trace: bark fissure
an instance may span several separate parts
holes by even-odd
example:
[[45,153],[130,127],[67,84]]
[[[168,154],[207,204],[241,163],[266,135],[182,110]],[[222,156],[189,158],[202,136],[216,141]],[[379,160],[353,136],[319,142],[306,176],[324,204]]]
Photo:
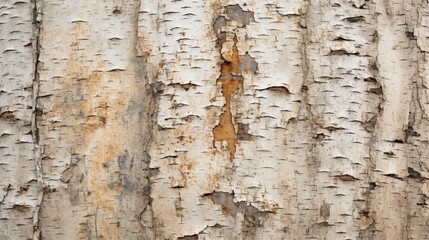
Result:
[[96,239],[98,240],[100,236],[99,237],[98,230],[98,221],[97,223],[98,214],[99,206],[97,205],[94,216],[94,226]]
[[40,83],[38,68],[39,68],[40,44],[39,40],[40,36],[40,32],[42,21],[42,13],[39,4],[40,4],[39,0],[32,0],[33,8],[33,37],[32,41],[33,51],[33,100],[32,112],[31,127],[32,136],[34,144],[34,155],[35,169],[37,184],[38,193],[37,198],[37,202],[34,210],[33,219],[33,239],[36,240],[41,239],[42,234],[39,225],[39,218],[40,210],[42,203],[44,195],[44,189],[43,176],[41,151],[39,141],[39,131],[37,123],[37,111],[39,92],[39,87]]
[[144,189],[144,193],[147,197],[146,204],[139,214],[139,222],[143,232],[143,237],[150,239],[154,239],[157,231],[157,224],[152,205],[153,200],[152,195],[153,181],[151,173],[151,157],[149,153],[151,143],[155,133],[155,128],[157,125],[158,105],[159,97],[158,74],[157,74],[150,79],[148,58],[149,56],[144,51],[149,47],[143,45],[144,43],[139,42],[138,39],[141,34],[139,27],[139,23],[141,16],[140,10],[142,6],[142,1],[137,0],[136,17],[136,21],[135,25],[136,35],[135,49],[137,50],[136,55],[136,59],[139,78],[144,82],[143,86],[146,104],[142,113],[147,122],[144,140],[142,144],[144,160],[146,163],[146,168],[143,170],[147,172],[146,179],[147,183]]
[[[375,168],[375,164],[376,155],[374,147],[377,141],[376,131],[377,125],[380,115],[382,112],[382,105],[384,100],[382,88],[380,85],[380,91],[375,93],[379,95],[380,100],[377,107],[377,114],[361,125],[365,130],[371,134],[367,144],[368,146],[368,154],[365,184],[367,185],[364,195],[364,203],[359,213],[359,225],[360,227],[358,235],[359,239],[365,239],[367,238],[372,239],[371,231],[375,231],[376,220],[373,216],[377,213],[373,210],[371,204],[371,195],[377,186],[373,179],[372,174]],[[377,79],[380,79],[378,65],[378,49],[379,41],[377,29],[375,28],[372,41],[374,44],[374,50],[375,56],[372,56],[373,61],[369,67],[370,72],[372,76],[370,77],[364,78],[364,82],[371,83],[379,85],[380,84]],[[375,24],[378,24],[377,17],[374,17]],[[370,88],[369,92],[371,92]],[[372,93],[374,93],[373,89]]]
[[[147,164],[147,168],[145,169],[148,173],[146,178],[147,180],[147,184],[145,188],[145,192],[148,197],[147,205],[140,214],[140,222],[141,226],[145,229],[144,233],[145,233],[147,237],[155,237],[157,230],[157,224],[153,210],[152,205],[153,200],[152,195],[153,182],[151,174],[151,156],[149,155],[149,151],[150,145],[154,136],[155,126],[157,126],[157,105],[158,99],[156,91],[152,85],[146,82],[145,87],[146,93],[150,96],[147,110],[148,114],[147,116],[148,122],[147,128],[149,129],[147,138],[145,140],[144,146],[145,152],[145,156]],[[148,214],[151,227],[145,226],[142,222],[142,218],[143,214]],[[147,76],[144,76],[145,80],[148,81]]]
[[[140,10],[142,4],[142,0],[135,0],[136,4],[134,15],[135,22],[133,27],[135,31],[134,55],[138,78],[140,78],[143,82],[143,88],[147,97],[143,100],[147,101],[146,105],[142,108],[143,118],[147,121],[146,128],[146,136],[142,145],[143,159],[141,160],[146,162],[146,168],[143,170],[147,173],[145,178],[147,182],[143,194],[147,196],[148,199],[144,207],[139,214],[138,220],[143,233],[144,237],[150,239],[155,237],[154,232],[156,232],[156,224],[154,214],[152,210],[152,196],[151,198],[152,180],[150,174],[151,157],[148,153],[153,136],[154,129],[153,128],[156,124],[157,96],[156,91],[149,82],[149,78],[147,72],[147,56],[142,55],[145,46],[141,46],[141,44],[138,40],[140,34],[139,30]],[[147,220],[151,226],[146,226],[144,217],[144,213],[150,216]]]

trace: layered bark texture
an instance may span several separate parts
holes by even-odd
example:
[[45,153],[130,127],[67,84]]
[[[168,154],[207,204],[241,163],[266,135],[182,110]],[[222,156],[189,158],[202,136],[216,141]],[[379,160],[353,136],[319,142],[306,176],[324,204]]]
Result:
[[206,0],[99,0],[1,0],[0,9],[0,240],[29,239],[183,239],[429,239],[429,102],[429,6],[426,0]]

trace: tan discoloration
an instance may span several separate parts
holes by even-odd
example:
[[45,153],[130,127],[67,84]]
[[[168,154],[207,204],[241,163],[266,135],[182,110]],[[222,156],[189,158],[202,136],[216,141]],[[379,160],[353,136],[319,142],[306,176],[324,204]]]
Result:
[[[138,2],[128,2],[119,6],[121,13],[112,14],[115,8],[110,2],[99,3],[103,9],[108,9],[109,16],[94,15],[93,3],[79,1],[70,5],[53,1],[45,3],[47,20],[43,24],[42,43],[52,47],[42,49],[41,58],[44,65],[41,69],[41,108],[40,125],[44,156],[43,167],[46,172],[45,182],[49,191],[45,196],[41,220],[44,231],[44,237],[54,239],[61,235],[71,239],[83,238],[106,239],[128,238],[133,239],[142,236],[143,229],[139,221],[141,211],[147,204],[147,171],[146,154],[148,135],[150,95],[144,87],[146,80],[144,70],[137,61],[138,50],[134,49],[138,43],[137,32],[133,31],[138,17]],[[64,207],[64,213],[58,216],[52,216],[48,213]],[[75,16],[68,7],[75,9],[85,9]],[[65,12],[74,16],[64,18],[57,17]]]
[[188,160],[186,156],[184,156],[180,160],[179,159],[180,163],[178,167],[178,170],[181,176],[181,180],[180,181],[181,183],[179,187],[187,187],[188,181],[190,181],[195,182],[192,180],[195,180],[193,174],[194,174],[193,171],[197,162],[193,160]]
[[263,202],[261,205],[261,207],[264,211],[274,213],[276,213],[279,208],[279,205],[275,203],[276,204],[271,204],[267,202]]
[[67,136],[70,145],[74,145],[77,137],[84,139],[79,139],[83,151],[87,146],[93,135],[94,131],[100,127],[105,125],[106,119],[106,109],[103,109],[103,104],[98,105],[95,100],[100,98],[95,98],[102,88],[103,78],[106,76],[97,69],[102,69],[104,65],[102,61],[98,62],[95,69],[89,69],[83,64],[86,56],[79,56],[80,43],[79,38],[85,38],[89,32],[82,30],[81,23],[75,23],[68,32],[72,33],[73,39],[69,51],[69,59],[66,65],[65,73],[66,79],[60,79],[63,81],[56,83],[59,85],[61,94],[52,96],[52,108],[56,110],[52,112],[47,112],[45,118],[49,119],[51,118],[60,117],[60,122],[53,125],[57,125],[64,121],[77,122],[81,122],[82,117],[84,119],[83,126],[75,129],[72,135]]
[[121,190],[118,186],[112,188],[107,186],[107,183],[110,178],[111,173],[102,166],[104,162],[112,161],[119,153],[119,141],[118,143],[115,137],[114,139],[105,139],[104,142],[100,143],[101,146],[97,146],[92,153],[90,158],[88,159],[90,172],[88,178],[89,183],[88,188],[93,191],[87,200],[91,201],[94,206],[99,206],[107,209],[110,211],[114,211],[114,202],[112,202],[112,198],[116,195],[120,194]]

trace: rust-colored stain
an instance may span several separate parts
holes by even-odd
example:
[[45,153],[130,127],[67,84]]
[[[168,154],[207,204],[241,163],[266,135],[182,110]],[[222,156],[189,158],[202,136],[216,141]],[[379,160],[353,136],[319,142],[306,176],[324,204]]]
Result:
[[181,176],[181,179],[178,181],[180,182],[179,186],[175,186],[180,188],[183,187],[187,187],[188,183],[188,180],[194,180],[193,177],[192,172],[197,164],[196,161],[188,159],[185,155],[180,161],[182,161],[181,162],[178,167],[178,170]]
[[237,136],[234,125],[231,110],[231,99],[233,95],[238,91],[243,81],[242,77],[235,75],[240,64],[237,45],[237,37],[235,34],[233,40],[234,44],[227,58],[228,60],[224,60],[221,66],[221,76],[216,80],[222,82],[222,93],[225,98],[224,110],[220,116],[220,120],[218,125],[213,129],[214,141],[227,141],[227,149],[230,155],[230,157],[232,160],[236,151],[236,140]]
[[[223,62],[221,65],[220,75],[216,82],[222,84],[222,93],[225,100],[223,111],[220,116],[218,125],[213,128],[213,133],[214,137],[213,144],[217,141],[227,141],[227,149],[232,160],[236,151],[236,143],[237,139],[243,141],[251,141],[256,138],[248,133],[248,125],[241,125],[235,126],[235,119],[240,116],[233,117],[231,110],[231,100],[243,84],[243,79],[242,72],[245,71],[255,74],[258,68],[256,61],[247,53],[243,56],[239,56],[237,45],[237,34],[233,32],[225,32],[225,26],[232,22],[236,22],[236,27],[243,27],[250,23],[255,21],[253,12],[244,10],[238,4],[225,6],[225,10],[226,16],[221,16],[217,17],[213,24],[213,29],[217,37],[216,47],[219,47]],[[225,49],[226,45],[233,43],[232,47],[228,47],[229,49]]]

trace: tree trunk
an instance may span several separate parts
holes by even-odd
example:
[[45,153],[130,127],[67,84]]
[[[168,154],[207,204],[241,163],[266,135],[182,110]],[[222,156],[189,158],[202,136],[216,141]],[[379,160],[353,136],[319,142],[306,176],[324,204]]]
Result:
[[107,0],[101,1],[79,0],[3,0],[0,11],[0,239],[322,239],[429,239],[429,139],[425,133],[429,126],[429,2],[421,0],[323,0],[257,1]]

